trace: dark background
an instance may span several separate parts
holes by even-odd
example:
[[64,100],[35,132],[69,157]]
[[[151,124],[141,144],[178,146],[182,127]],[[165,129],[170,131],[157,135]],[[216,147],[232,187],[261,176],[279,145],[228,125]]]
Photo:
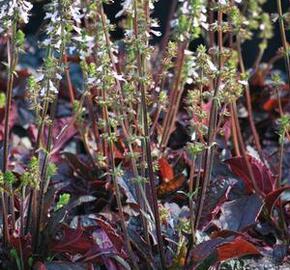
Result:
[[[49,1],[43,1],[34,3],[34,7],[32,11],[32,15],[28,24],[25,28],[26,35],[35,35],[40,29],[40,25],[43,20],[44,14],[43,6]],[[156,4],[153,16],[160,21],[161,32],[163,33],[166,27],[167,22],[171,6],[175,0],[160,0]],[[259,40],[256,36],[253,40],[245,42],[243,49],[245,64],[247,67],[251,67],[256,56],[258,52],[258,44]],[[262,61],[266,61],[270,59],[276,52],[279,47],[281,47],[281,43],[278,22],[274,23],[275,34],[273,39],[269,41],[269,45],[263,57]],[[115,14],[121,9],[122,0],[115,0],[114,4],[106,5],[105,7],[105,11],[112,23],[118,24],[118,20],[115,18]],[[272,0],[268,0],[264,5],[264,10],[270,13],[275,13],[277,9],[276,6],[276,1]],[[112,35],[114,39],[121,39],[123,34],[120,28],[117,28],[116,30]],[[284,13],[289,6],[288,0],[282,0],[283,7]],[[282,68],[284,65],[283,60],[277,62],[277,67]],[[154,38],[153,43],[158,44],[162,37],[158,38]],[[192,48],[194,48],[201,41],[197,41],[196,44],[192,44]]]

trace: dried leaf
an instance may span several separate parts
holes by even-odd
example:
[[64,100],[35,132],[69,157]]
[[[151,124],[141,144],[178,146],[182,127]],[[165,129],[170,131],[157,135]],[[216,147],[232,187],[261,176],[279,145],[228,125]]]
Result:
[[158,160],[158,161],[160,176],[162,181],[164,182],[168,182],[172,179],[174,178],[174,173],[173,169],[167,160],[163,157]]
[[180,174],[172,179],[168,182],[165,182],[158,186],[157,189],[157,193],[159,197],[161,197],[169,193],[175,192],[176,191],[181,188],[184,184],[186,180],[186,177],[182,174]]

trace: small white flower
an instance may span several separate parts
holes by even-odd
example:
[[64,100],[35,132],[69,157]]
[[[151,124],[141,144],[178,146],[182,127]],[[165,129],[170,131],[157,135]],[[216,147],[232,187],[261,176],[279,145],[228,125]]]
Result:
[[159,23],[155,20],[152,20],[151,25],[152,28],[159,28],[160,27]]
[[238,80],[238,84],[239,83],[242,85],[247,86],[248,85],[248,81],[246,80]]
[[41,73],[41,74],[36,75],[35,80],[37,82],[39,82],[43,80],[44,76],[45,75]]
[[58,89],[56,88],[51,80],[49,80],[49,87],[50,91],[56,94],[58,93]]
[[116,18],[120,17],[125,13],[131,10],[132,10],[133,6],[133,0],[125,0],[122,4],[122,8],[115,16]]
[[52,39],[48,38],[43,41],[42,42],[43,45],[45,46],[49,46],[51,44],[51,40]]
[[122,74],[118,74],[115,72],[113,72],[113,76],[119,81],[123,81],[126,82],[126,80],[124,79]]
[[62,78],[62,76],[58,73],[56,73],[56,78],[59,80],[63,79]]
[[193,52],[189,50],[185,49],[184,52],[185,55],[191,55],[189,56],[193,55]]
[[46,86],[41,89],[40,92],[40,96],[43,97],[47,94],[47,91],[48,89],[50,93],[51,92],[55,94],[58,94],[58,92],[57,88],[56,88],[51,80],[48,81],[49,85],[47,90],[47,88]]
[[81,14],[80,9],[81,8],[75,5],[74,5],[70,7],[70,14],[71,14],[74,21],[78,23],[81,23],[81,19],[83,18],[83,14]]
[[58,43],[53,44],[53,47],[56,49],[60,49],[61,43],[62,41],[60,39],[56,42]]
[[150,32],[154,35],[158,37],[159,37],[163,34],[159,31],[156,31],[151,29]]
[[74,25],[72,26],[75,31],[79,34],[81,34],[82,29],[81,28]]
[[89,85],[93,85],[96,81],[96,79],[95,78],[89,77],[87,81],[87,82]]
[[[220,0],[218,1],[220,5],[226,5],[229,3],[225,0]],[[240,3],[243,1],[241,0],[235,0],[236,3]]]
[[227,4],[227,1],[225,0],[219,0],[218,2],[220,3],[218,4],[225,5]]
[[18,1],[20,2],[16,4],[19,14],[20,17],[25,24],[29,23],[28,22],[29,13],[33,6],[30,2],[26,1]]
[[207,63],[210,70],[214,72],[218,70],[217,69],[215,65],[214,65],[210,59],[207,59]]
[[20,21],[26,24],[28,23],[28,19],[30,15],[30,10],[31,10],[33,6],[29,1],[23,0],[11,0],[6,2],[9,2],[4,4],[1,3],[0,14],[0,32],[3,32],[8,29],[12,25],[12,21],[16,13],[18,13]]
[[63,27],[59,26],[55,34],[58,36],[61,36],[62,28]]
[[193,83],[193,79],[189,77],[189,78],[186,79],[186,83],[188,84],[192,84]]

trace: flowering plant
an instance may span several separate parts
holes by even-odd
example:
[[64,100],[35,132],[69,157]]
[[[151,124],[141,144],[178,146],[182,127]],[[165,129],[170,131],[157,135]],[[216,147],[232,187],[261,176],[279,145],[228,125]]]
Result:
[[[289,49],[286,33],[290,18],[280,0],[276,0],[275,14],[267,13],[266,0],[181,0],[177,1],[137,0],[112,1],[108,0],[54,0],[48,1],[0,0],[0,190],[1,202],[0,269],[73,269],[247,269],[262,264],[280,264],[288,270],[289,244],[289,139],[290,125],[289,82],[290,78]],[[166,6],[167,18],[165,22],[159,12],[161,4]],[[271,48],[273,44],[281,47],[271,56]],[[35,18],[41,22],[34,33],[33,26]],[[36,12],[40,6],[43,12]]]

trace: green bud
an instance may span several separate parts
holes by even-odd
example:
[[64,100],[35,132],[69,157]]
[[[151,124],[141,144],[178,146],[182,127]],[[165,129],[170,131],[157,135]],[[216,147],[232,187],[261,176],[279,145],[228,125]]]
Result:
[[0,108],[4,108],[6,103],[6,97],[5,93],[1,92],[0,95]]
[[56,174],[57,170],[57,166],[53,163],[49,163],[48,165],[47,172],[48,177],[50,178]]
[[200,154],[202,152],[206,149],[205,145],[199,142],[195,142],[193,143],[188,143],[186,148],[187,152],[190,156],[193,160],[194,159],[196,155]]
[[16,179],[14,175],[11,171],[8,171],[4,173],[4,182],[10,185],[14,185],[12,184],[15,183]]
[[56,210],[60,209],[61,208],[62,208],[69,203],[71,196],[69,193],[64,193],[60,195],[59,198],[58,202],[57,203]]
[[25,35],[23,31],[19,29],[16,34],[16,45],[20,48],[22,48],[24,46],[25,40]]

